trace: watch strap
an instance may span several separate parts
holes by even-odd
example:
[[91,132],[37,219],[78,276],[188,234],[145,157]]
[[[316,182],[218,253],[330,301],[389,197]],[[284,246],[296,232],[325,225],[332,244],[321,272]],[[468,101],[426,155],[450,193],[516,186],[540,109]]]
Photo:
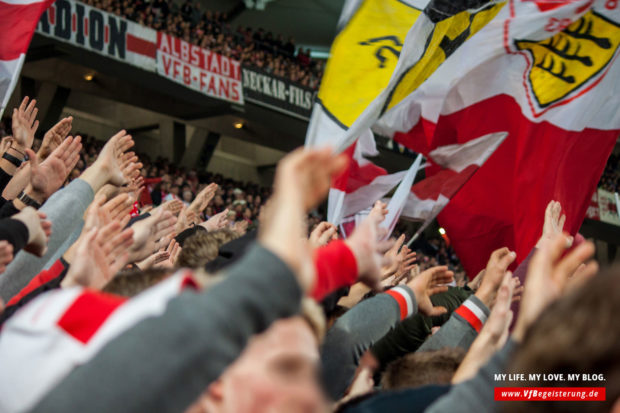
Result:
[[2,156],[3,159],[5,159],[14,165],[19,168],[21,165],[23,161],[16,157],[12,155],[11,155],[7,152],[5,152]]
[[18,196],[17,199],[18,199],[26,205],[34,208],[37,209],[41,208],[41,204],[40,204],[35,200],[22,191]]

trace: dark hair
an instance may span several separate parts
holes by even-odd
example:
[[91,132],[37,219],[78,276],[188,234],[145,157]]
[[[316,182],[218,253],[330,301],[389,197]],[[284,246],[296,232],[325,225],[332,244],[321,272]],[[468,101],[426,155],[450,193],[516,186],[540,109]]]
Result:
[[466,351],[459,347],[454,348],[450,347],[446,347],[438,350],[428,351],[421,351],[405,355],[405,356],[390,363],[382,377],[381,382],[383,388],[391,390],[417,387],[430,384],[449,384],[454,374],[464,358]]

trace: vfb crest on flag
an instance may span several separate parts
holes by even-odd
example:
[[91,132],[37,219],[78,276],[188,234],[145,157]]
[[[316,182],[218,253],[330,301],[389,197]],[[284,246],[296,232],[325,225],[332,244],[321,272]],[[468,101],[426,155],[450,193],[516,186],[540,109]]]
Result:
[[[616,54],[620,41],[620,32],[619,27],[616,23],[593,11],[590,11],[555,35],[543,41],[515,40],[515,44],[518,49],[527,52],[528,67],[525,87],[531,104],[530,92],[534,97],[538,108],[543,110],[566,103],[583,94],[596,85],[601,78],[605,76],[610,63]],[[562,24],[560,19],[556,24]]]

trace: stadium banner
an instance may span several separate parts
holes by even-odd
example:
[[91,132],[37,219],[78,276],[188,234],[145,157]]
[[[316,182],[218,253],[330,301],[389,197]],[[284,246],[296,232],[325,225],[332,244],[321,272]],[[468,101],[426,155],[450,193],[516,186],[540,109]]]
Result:
[[70,0],[56,0],[53,5],[42,14],[37,27],[36,32],[42,35],[127,63],[145,70],[154,72],[156,68],[156,49],[157,31],[144,27],[139,24],[76,1]]
[[157,36],[157,73],[173,81],[207,96],[240,104],[244,103],[243,93],[241,81],[241,71],[240,62],[199,47],[176,37],[158,31]]
[[249,102],[257,104],[303,120],[309,120],[312,110],[312,106],[316,92],[310,88],[295,84],[290,81],[280,77],[274,76],[256,68],[242,67],[243,87],[244,99]]
[[598,198],[599,213],[600,221],[620,226],[620,220],[618,200],[617,193],[613,193],[599,188],[597,192]]
[[595,191],[592,195],[591,200],[590,198],[590,203],[586,212],[586,218],[592,219],[595,220],[600,221],[600,211],[598,199],[598,191]]

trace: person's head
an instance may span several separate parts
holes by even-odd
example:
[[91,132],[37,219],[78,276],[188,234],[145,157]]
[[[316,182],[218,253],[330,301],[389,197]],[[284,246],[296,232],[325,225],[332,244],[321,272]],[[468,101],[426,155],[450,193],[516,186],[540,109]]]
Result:
[[392,390],[417,387],[432,384],[449,384],[455,372],[458,368],[466,353],[465,349],[445,347],[441,349],[432,351],[422,351],[408,354],[401,358],[391,363],[387,368],[382,377],[381,382],[383,388]]
[[221,195],[216,195],[213,200],[213,204],[217,207],[221,207],[224,205],[224,201]]
[[[526,411],[530,413],[545,412],[620,412],[620,332],[616,317],[620,310],[620,289],[617,284],[620,277],[620,266],[614,266],[594,277],[548,307],[525,335],[522,344],[508,366],[506,373],[523,373],[527,378],[530,373],[545,374],[573,374],[603,374],[605,381],[585,381],[574,383],[574,386],[606,387],[606,402],[509,402],[505,407],[508,412]],[[549,383],[550,382],[528,382],[527,386],[549,387],[553,386],[566,387],[566,382]]]
[[247,207],[246,207],[243,212],[243,218],[250,220],[252,219],[253,215],[253,213],[251,209]]
[[170,187],[170,193],[172,193],[174,195],[178,196],[180,192],[180,187],[177,185],[173,185],[171,186]]
[[187,189],[183,191],[183,193],[182,197],[185,202],[190,203],[192,202],[193,198],[193,193],[188,189]]
[[218,239],[213,234],[213,232],[198,231],[193,235],[186,239],[177,260],[177,266],[196,269],[197,268],[202,268],[209,262],[215,259],[218,255],[220,244]]
[[172,275],[175,270],[164,268],[153,268],[144,271],[136,269],[121,271],[106,285],[102,291],[107,293],[114,294],[126,297],[132,297],[151,287]]
[[267,412],[325,412],[325,402],[318,380],[319,356],[318,347],[324,333],[324,322],[321,311],[315,303],[304,299],[302,315],[280,320],[271,325],[265,332],[252,338],[240,356],[207,390],[199,402],[209,412],[226,413]]

